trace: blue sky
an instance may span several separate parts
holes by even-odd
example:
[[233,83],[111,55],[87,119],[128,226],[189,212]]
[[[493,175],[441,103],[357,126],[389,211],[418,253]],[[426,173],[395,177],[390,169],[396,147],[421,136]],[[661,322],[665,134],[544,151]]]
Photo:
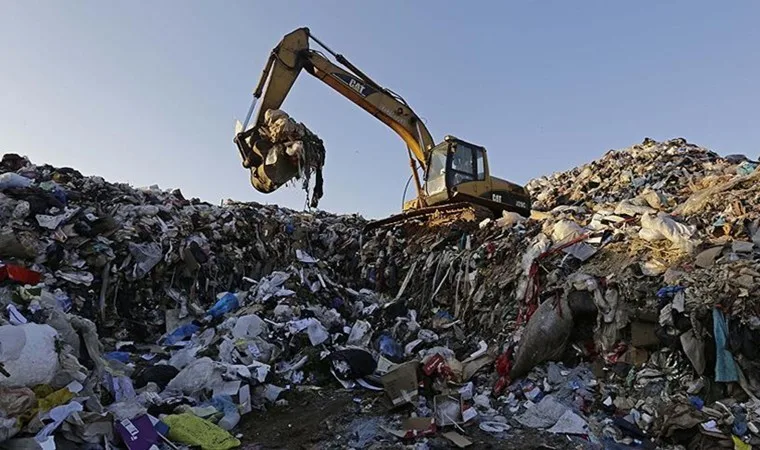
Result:
[[[601,156],[608,149],[628,146],[648,136],[659,139],[681,136],[722,153],[760,154],[760,95],[756,84],[760,77],[760,3],[752,1],[508,1],[388,0],[224,1],[0,1],[0,151],[26,154],[35,162],[69,166],[116,181],[173,188],[214,203],[229,198],[303,208],[304,192],[293,186],[265,196],[252,189],[232,141],[234,119],[244,117],[252,89],[273,46],[290,30],[303,26],[385,86],[401,94],[426,121],[437,142],[448,133],[487,147],[493,175],[523,183],[536,176],[563,170]],[[400,211],[403,188],[409,174],[404,144],[391,130],[307,74],[302,74],[283,108],[320,135],[327,145],[325,196],[320,206],[326,210],[379,217]]]

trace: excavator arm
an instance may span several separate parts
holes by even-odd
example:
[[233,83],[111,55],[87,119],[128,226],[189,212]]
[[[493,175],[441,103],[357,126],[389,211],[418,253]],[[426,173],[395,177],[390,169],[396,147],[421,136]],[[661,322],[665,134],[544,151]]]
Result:
[[[334,52],[311,35],[308,28],[300,28],[285,36],[272,52],[253,93],[254,98],[243,126],[243,131],[236,135],[235,140],[246,167],[251,167],[251,147],[246,141],[263,124],[265,111],[272,109],[279,109],[302,70],[314,76],[394,130],[407,145],[412,170],[420,203],[424,207],[424,194],[417,170],[418,166],[425,171],[429,162],[430,151],[434,145],[433,139],[425,125],[403,99],[389,90],[380,86],[341,55]],[[314,41],[335,58],[344,68],[332,62],[321,53],[308,47],[310,39]],[[247,128],[258,99],[260,104],[253,119],[253,127]]]

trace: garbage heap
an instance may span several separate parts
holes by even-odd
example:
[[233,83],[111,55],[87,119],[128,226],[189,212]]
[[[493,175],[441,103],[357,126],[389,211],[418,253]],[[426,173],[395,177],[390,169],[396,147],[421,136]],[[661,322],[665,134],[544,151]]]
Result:
[[760,282],[760,174],[757,163],[741,155],[723,157],[680,139],[658,142],[647,139],[642,144],[608,153],[594,163],[533,180],[528,184],[536,209],[529,221],[512,214],[476,225],[459,223],[429,231],[409,223],[379,234],[362,248],[362,269],[377,291],[402,298],[423,317],[460,325],[462,339],[484,339],[496,362],[496,380],[486,392],[494,401],[480,415],[497,410],[512,423],[582,435],[593,444],[610,448],[622,445],[679,445],[693,449],[758,445],[758,357]]
[[[173,403],[188,404],[182,395],[203,392],[203,386],[216,386],[204,399],[236,412],[243,392],[236,391],[234,409],[226,396],[232,390],[217,383],[237,379],[237,384],[264,389],[263,381],[275,375],[275,362],[284,364],[308,346],[298,332],[326,335],[328,327],[343,320],[337,310],[351,310],[361,298],[369,304],[374,297],[333,282],[358,270],[360,231],[365,221],[361,217],[298,212],[272,206],[229,202],[219,207],[184,197],[178,189],[167,193],[154,187],[139,189],[83,175],[73,169],[38,166],[15,154],[6,154],[0,163],[0,412],[0,442],[20,433],[44,444],[57,433],[77,445],[114,443],[138,429],[143,433],[134,445],[157,439],[145,410],[150,405],[176,409],[156,396],[171,387]],[[252,391],[247,410],[266,397]],[[279,322],[265,323],[255,313],[262,311]],[[301,369],[277,368],[288,376]],[[229,312],[240,314],[228,321]],[[180,431],[187,423],[171,428]]]
[[17,448],[121,446],[128,449],[190,445],[211,449],[235,448],[245,436],[233,435],[242,415],[283,405],[285,393],[317,386],[375,391],[388,412],[369,435],[363,432],[333,444],[363,448],[384,444],[436,445],[437,438],[463,448],[476,439],[540,439],[529,432],[560,435],[570,448],[746,448],[758,442],[758,319],[760,192],[758,164],[742,156],[724,157],[679,139],[660,143],[652,141],[610,153],[585,166],[530,182],[536,209],[529,220],[510,214],[478,223],[459,221],[429,225],[410,222],[362,236],[363,218],[230,202],[217,207],[155,188],[138,189],[84,176],[72,169],[36,165],[17,155],[5,155],[0,164],[0,301],[4,312],[0,324],[0,441]]

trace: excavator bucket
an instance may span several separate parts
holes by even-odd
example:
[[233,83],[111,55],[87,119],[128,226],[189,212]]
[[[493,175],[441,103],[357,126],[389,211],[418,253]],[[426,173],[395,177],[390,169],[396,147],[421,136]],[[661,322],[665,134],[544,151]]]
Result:
[[[253,156],[253,150],[249,142],[254,142],[258,140],[258,136],[252,136],[257,133],[255,127],[245,131],[243,129],[243,125],[238,119],[235,124],[235,135],[233,140],[238,149],[241,156],[243,167],[250,168],[255,166],[256,159]],[[262,161],[258,161],[259,165]]]
[[243,132],[237,132],[239,121],[236,125],[234,141],[241,155],[243,166],[249,169],[251,173],[251,183],[256,190],[263,193],[270,193],[274,191],[298,174],[298,163],[285,158],[279,158],[273,163],[267,164],[267,158],[272,147],[272,143],[260,137],[258,129],[254,127]]

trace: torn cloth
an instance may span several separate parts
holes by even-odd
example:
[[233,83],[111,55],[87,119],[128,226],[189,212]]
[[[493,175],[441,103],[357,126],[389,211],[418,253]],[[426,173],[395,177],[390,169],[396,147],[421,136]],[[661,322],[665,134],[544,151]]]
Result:
[[728,349],[728,326],[722,311],[713,307],[713,320],[716,349],[715,382],[737,382],[739,379],[736,364],[732,354]]

